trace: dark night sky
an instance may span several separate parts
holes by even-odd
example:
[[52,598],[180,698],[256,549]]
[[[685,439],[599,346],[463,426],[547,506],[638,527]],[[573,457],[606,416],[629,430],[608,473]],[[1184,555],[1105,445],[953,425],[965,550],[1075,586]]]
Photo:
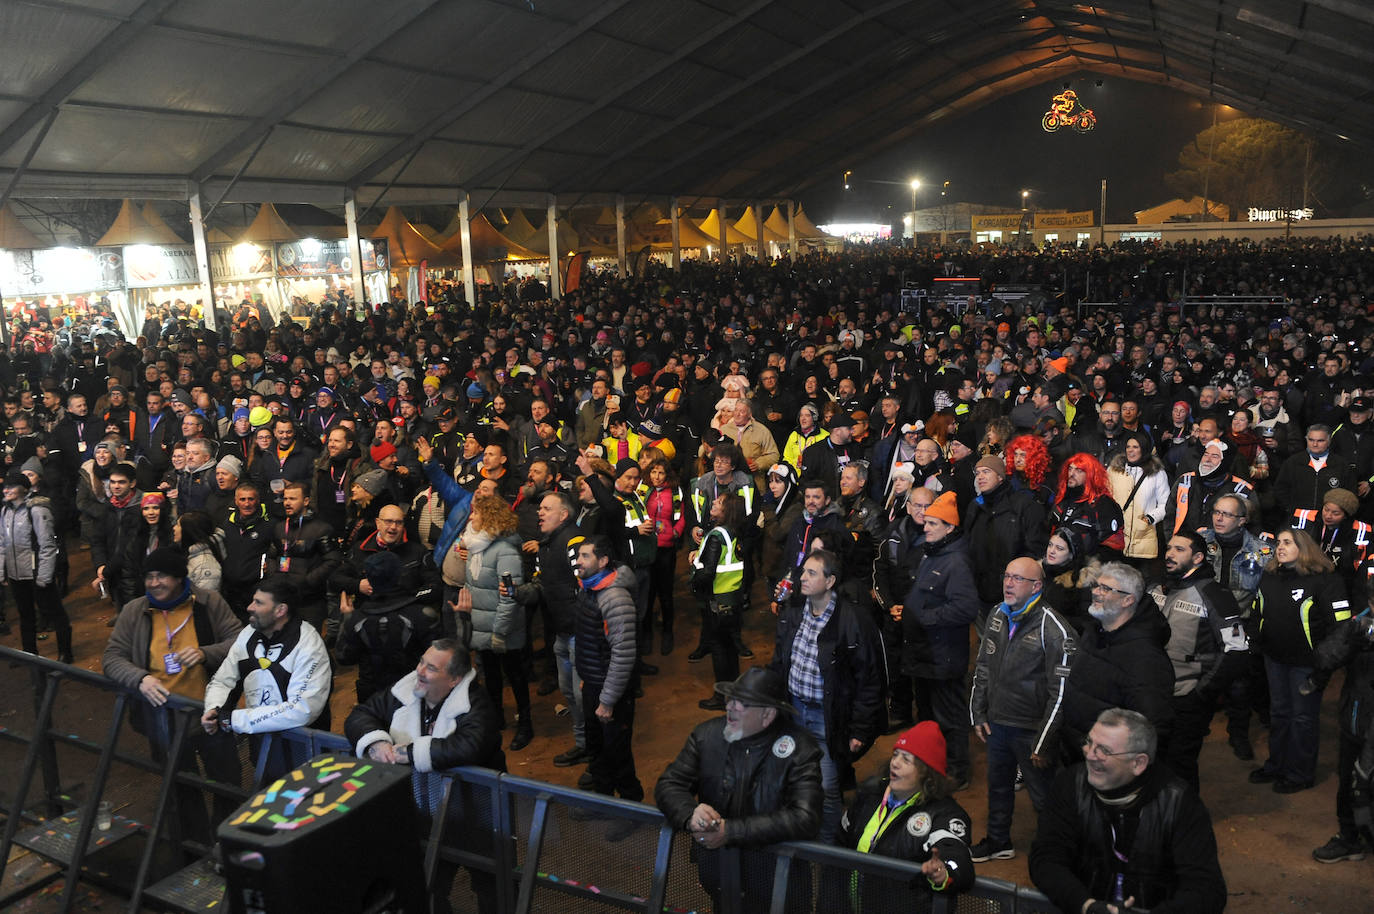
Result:
[[[1069,79],[1082,104],[1096,111],[1097,127],[1086,135],[1064,129],[1052,134],[1041,129],[1041,117],[1065,80],[1060,78],[1006,97],[930,129],[871,160],[857,152],[852,164],[851,191],[842,190],[841,170],[800,196],[812,222],[845,221],[898,222],[910,205],[909,181],[914,177],[923,181],[918,207],[938,205],[939,184],[949,180],[952,201],[1018,207],[1021,188],[1030,188],[1033,208],[1098,210],[1101,179],[1108,180],[1108,222],[1131,222],[1134,212],[1173,198],[1161,179],[1166,172],[1176,169],[1179,148],[1212,122],[1212,104],[1172,88],[1083,72]],[[1234,109],[1222,108],[1221,119],[1238,116]]]

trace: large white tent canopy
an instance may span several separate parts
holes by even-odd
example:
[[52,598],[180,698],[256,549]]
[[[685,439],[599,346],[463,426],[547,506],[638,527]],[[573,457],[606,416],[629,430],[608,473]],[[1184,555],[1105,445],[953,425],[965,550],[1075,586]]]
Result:
[[1374,7],[1354,0],[1259,0],[1205,5],[1189,0],[981,0],[413,0],[233,0],[6,0],[0,7],[0,185],[16,197],[95,196],[217,201],[299,201],[339,208],[351,194],[365,207],[385,192],[384,204],[453,203],[465,192],[479,205],[568,205],[606,202],[612,194],[762,201],[783,199],[942,120],[1014,91],[1084,70],[1162,83],[1300,128],[1374,145]]

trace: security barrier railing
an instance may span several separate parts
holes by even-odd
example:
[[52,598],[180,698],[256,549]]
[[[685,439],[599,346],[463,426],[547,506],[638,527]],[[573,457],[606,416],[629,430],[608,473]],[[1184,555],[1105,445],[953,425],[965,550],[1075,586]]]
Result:
[[[203,860],[214,837],[198,826],[208,801],[234,807],[251,797],[274,747],[289,746],[300,760],[321,752],[352,753],[342,735],[310,730],[285,731],[257,741],[236,737],[239,781],[210,779],[197,768],[189,748],[199,732],[200,704],[175,697],[155,716],[137,691],[122,688],[101,675],[0,647],[0,688],[17,700],[0,723],[0,800],[7,816],[0,845],[0,878],[16,842],[57,863],[65,880],[62,911],[71,910],[79,880],[103,883],[129,898],[129,914],[139,911],[145,897],[186,910],[217,910],[224,883]],[[654,807],[475,767],[449,772],[423,841],[425,878],[433,893],[447,894],[451,910],[525,914],[532,911],[707,912],[715,907],[697,880],[694,849],[686,834],[673,831]],[[799,841],[745,853],[727,848],[720,853],[720,912],[737,914],[740,888],[771,884],[771,912],[894,914],[926,910],[939,914],[1057,914],[1041,894],[1005,881],[980,877],[970,892],[951,898],[912,889],[925,882],[917,864]],[[87,863],[97,853],[123,861],[103,875]],[[118,854],[111,849],[126,838],[139,852]],[[103,811],[104,798],[113,797],[123,815]],[[469,880],[436,877],[467,868]],[[478,902],[464,881],[486,889]],[[340,848],[341,866],[359,850]],[[19,696],[32,691],[31,708]],[[165,730],[148,727],[160,719]]]

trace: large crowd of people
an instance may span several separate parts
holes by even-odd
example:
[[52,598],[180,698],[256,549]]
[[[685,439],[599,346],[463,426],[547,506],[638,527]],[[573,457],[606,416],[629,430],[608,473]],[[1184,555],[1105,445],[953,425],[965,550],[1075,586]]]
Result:
[[[1314,786],[1323,686],[1345,668],[1336,837],[1312,853],[1321,862],[1361,859],[1369,849],[1371,779],[1369,571],[1374,472],[1374,253],[1367,238],[1019,250],[876,247],[769,262],[650,264],[638,278],[595,272],[558,303],[534,279],[481,289],[474,309],[456,285],[432,282],[425,302],[392,301],[364,312],[340,297],[280,323],[246,305],[206,329],[181,302],[151,313],[136,341],[110,328],[18,319],[1,370],[5,440],[0,562],[26,652],[52,637],[60,660],[74,659],[64,594],[90,586],[117,611],[104,669],[159,707],[172,692],[205,702],[204,735],[193,747],[207,770],[226,764],[216,736],[328,724],[332,669],[356,664],[358,708],[343,728],[362,754],[429,772],[465,762],[498,766],[533,740],[532,702],[560,700],[571,711],[560,766],[586,765],[582,787],[638,801],[646,796],[632,750],[636,699],[658,686],[656,660],[677,651],[713,665],[718,691],[691,699],[725,716],[695,732],[656,790],[665,813],[699,842],[704,885],[719,892],[711,850],[812,837],[921,862],[933,892],[967,887],[976,863],[1015,855],[1009,826],[1022,783],[1041,818],[1030,875],[1065,912],[1179,901],[1178,910],[1219,910],[1226,900],[1207,814],[1197,799],[1199,749],[1218,710],[1237,758],[1255,758],[1254,718],[1268,729],[1267,754],[1249,781],[1288,794]],[[903,312],[901,291],[943,274],[1037,286],[1024,301],[979,296]],[[742,620],[777,615],[770,662],[754,670]],[[988,803],[976,818],[956,802],[985,743]],[[879,782],[855,777],[856,766],[883,733],[902,733]],[[721,771],[733,772],[777,781],[751,794],[721,787]],[[94,577],[70,580],[68,553],[87,548]],[[772,747],[764,769],[732,753],[752,744]],[[1227,305],[1225,295],[1277,296],[1270,307]]]

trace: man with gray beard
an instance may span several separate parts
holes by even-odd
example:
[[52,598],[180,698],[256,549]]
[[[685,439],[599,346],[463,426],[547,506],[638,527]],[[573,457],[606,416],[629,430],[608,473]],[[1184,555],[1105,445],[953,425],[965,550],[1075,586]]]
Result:
[[[726,700],[726,714],[698,725],[655,786],[655,802],[673,827],[692,834],[691,856],[697,865],[701,885],[712,897],[714,910],[736,910],[735,903],[722,907],[719,847],[741,847],[739,910],[760,911],[770,910],[773,873],[772,857],[750,849],[788,840],[814,840],[819,833],[822,806],[821,749],[813,736],[794,720],[786,679],[775,671],[757,667],[745,671],[732,683],[717,683],[716,688]],[[789,900],[809,899],[809,874],[805,886],[789,887]],[[793,866],[793,875],[800,878],[808,868]]]

